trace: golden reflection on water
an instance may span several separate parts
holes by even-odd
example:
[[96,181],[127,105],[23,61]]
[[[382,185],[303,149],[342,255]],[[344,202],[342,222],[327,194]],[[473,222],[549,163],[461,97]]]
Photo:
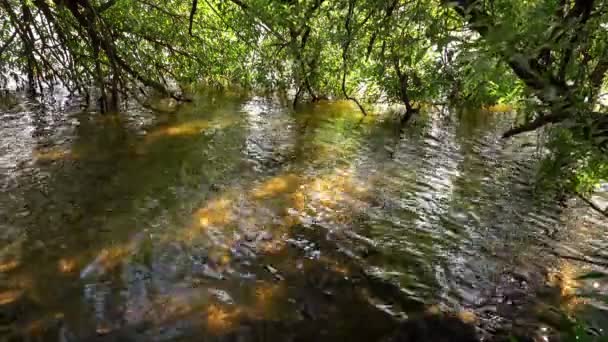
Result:
[[[590,272],[592,269],[589,264],[579,261],[563,258],[559,258],[556,265],[550,269],[547,278],[547,284],[552,287],[560,290],[560,303],[563,310],[569,315],[573,315],[584,306],[595,301],[594,296],[589,296],[589,291],[596,291],[600,284],[595,281],[578,279],[582,276]],[[592,217],[588,216],[588,212],[573,204],[570,210],[564,211],[561,215],[561,220],[566,223],[564,231],[568,233],[567,237],[568,243],[563,245],[565,255],[577,255],[591,241],[603,239],[605,229],[594,222]]]
[[94,262],[95,266],[99,267],[101,271],[105,272],[117,266],[128,253],[127,249],[123,247],[119,247],[115,246],[102,249],[98,256]]
[[151,131],[145,136],[144,145],[148,145],[157,141],[160,139],[169,137],[190,136],[198,135],[211,129],[224,129],[236,123],[236,120],[227,117],[211,120],[203,119],[197,119],[179,123],[164,126],[156,128]]
[[[203,119],[199,119],[158,127],[149,132],[145,137],[142,143],[131,145],[133,155],[139,156],[146,154],[148,146],[164,138],[194,136],[210,130],[219,129],[223,129],[236,123],[236,120],[227,117],[210,120]],[[57,146],[52,147],[36,148],[32,150],[32,157],[39,161],[77,160],[82,158],[81,154],[68,148]],[[123,121],[120,115],[109,114],[95,119],[100,123],[105,123],[118,124]]]
[[239,316],[241,315],[241,310],[238,308],[226,308],[215,304],[211,304],[205,309],[204,316],[204,321],[205,325],[210,332],[217,335],[224,334],[234,329],[237,325]]
[[[193,224],[179,231],[177,235],[166,236],[168,240],[180,240],[192,244],[205,232],[211,230],[219,232],[224,238],[224,249],[232,245],[235,241],[234,235],[230,233],[241,227],[244,231],[252,232],[265,230],[273,233],[273,238],[266,241],[257,241],[259,251],[268,254],[278,254],[285,245],[285,234],[289,234],[290,228],[300,223],[303,216],[324,214],[324,219],[343,224],[352,221],[353,213],[362,210],[363,200],[370,188],[364,182],[357,180],[352,171],[338,168],[328,174],[317,177],[305,177],[292,173],[280,174],[254,186],[250,190],[240,191],[238,186],[228,190],[208,202],[193,214]],[[224,260],[230,258],[224,255]]]
[[61,147],[52,147],[46,148],[34,149],[32,153],[32,157],[40,161],[46,161],[69,160],[74,160],[79,158],[78,154],[68,149]]
[[560,289],[561,301],[562,307],[568,313],[574,313],[579,305],[585,303],[584,297],[579,296],[577,292],[581,285],[581,283],[576,279],[582,274],[581,267],[570,261],[566,260],[560,260],[558,266],[549,272],[547,279],[550,286]]
[[356,180],[350,170],[336,169],[332,173],[319,177],[306,178],[292,173],[278,175],[254,186],[249,191],[241,191],[237,188],[230,189],[194,212],[192,225],[180,231],[177,236],[167,236],[169,240],[174,239],[190,242],[196,241],[200,234],[211,229],[219,231],[226,238],[225,245],[229,246],[235,241],[230,233],[240,226],[249,231],[269,230],[274,234],[272,239],[258,243],[259,250],[268,254],[275,254],[282,250],[285,244],[282,234],[288,234],[290,228],[300,223],[302,217],[310,214],[316,215],[322,211],[326,220],[332,220],[337,223],[345,224],[352,220],[353,213],[362,208],[357,199],[361,199],[368,193],[368,188],[363,182]]
[[208,202],[206,206],[196,211],[195,216],[198,221],[198,223],[201,228],[206,228],[210,226],[220,226],[225,225],[231,222],[233,218],[233,213],[232,208],[233,200],[226,198],[219,198],[219,199]]
[[576,269],[570,261],[560,260],[557,268],[553,270],[549,273],[548,278],[549,284],[553,286],[561,289],[561,295],[565,297],[573,295],[577,286],[577,281],[574,279],[576,275]]
[[162,127],[155,130],[147,134],[148,139],[156,139],[160,137],[169,136],[167,137],[176,136],[193,135],[198,134],[212,126],[208,120],[194,120],[187,122],[178,124],[166,127]]
[[462,310],[458,312],[457,317],[463,322],[469,324],[475,324],[478,322],[478,318],[476,314],[472,311],[468,310]]
[[4,273],[9,272],[15,269],[20,265],[19,261],[15,260],[9,260],[11,261],[7,261],[0,263],[0,273]]
[[280,315],[277,311],[286,298],[287,290],[285,282],[277,282],[279,283],[264,281],[257,281],[254,290],[254,301],[250,310],[250,314],[257,319],[281,319],[276,315]]
[[281,194],[294,192],[301,180],[300,177],[294,174],[285,174],[287,175],[282,175],[272,178],[269,180],[254,188],[251,192],[253,198],[259,199],[264,198],[275,197]]
[[19,289],[15,290],[8,290],[0,292],[0,305],[4,305],[12,303],[18,300],[23,295],[24,291]]
[[76,269],[77,264],[75,259],[63,258],[58,261],[58,270],[63,273],[73,273]]
[[368,192],[368,188],[361,182],[354,179],[353,175],[351,170],[336,169],[333,173],[327,175],[313,180],[305,186],[308,197],[316,201],[325,207],[331,209],[336,209],[347,200],[353,198],[361,198]]
[[257,281],[254,292],[256,300],[256,307],[262,311],[266,311],[272,303],[278,296],[282,296],[285,290],[284,283],[273,283],[265,281]]
[[[95,259],[82,270],[81,277],[85,277],[91,274],[96,274],[98,275],[103,274],[114,269],[127,257],[133,255],[136,251],[142,240],[143,235],[139,235],[126,243],[102,248]],[[75,260],[63,259],[63,265],[60,259],[59,268],[65,267],[66,272],[71,272],[70,268],[76,266]]]

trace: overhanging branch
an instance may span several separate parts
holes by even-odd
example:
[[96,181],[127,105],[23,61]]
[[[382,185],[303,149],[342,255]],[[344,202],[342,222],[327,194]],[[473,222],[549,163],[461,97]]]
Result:
[[515,127],[507,131],[503,134],[503,138],[509,138],[516,135],[526,132],[533,131],[541,127],[551,123],[558,123],[563,121],[569,117],[563,113],[558,114],[553,114],[543,115],[530,122]]

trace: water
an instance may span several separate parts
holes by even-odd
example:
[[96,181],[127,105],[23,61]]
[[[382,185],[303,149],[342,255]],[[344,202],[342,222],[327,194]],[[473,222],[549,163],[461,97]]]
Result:
[[562,315],[586,317],[597,328],[606,323],[601,302],[583,298],[579,293],[591,289],[607,291],[608,285],[597,281],[576,282],[575,278],[592,267],[557,255],[578,256],[606,249],[605,222],[572,202],[568,210],[534,187],[540,152],[532,135],[504,142],[499,136],[511,119],[504,114],[465,111],[449,114],[434,109],[401,132],[387,118],[365,118],[348,102],[303,105],[295,112],[279,99],[209,93],[181,106],[161,102],[166,114],[131,108],[126,114],[104,116],[78,110],[78,105],[62,98],[46,109],[23,100],[3,110],[0,131],[0,334],[18,340],[36,337],[44,341],[313,341],[376,341],[394,331],[400,321],[430,312],[448,312],[477,327],[481,336],[489,339],[503,331],[520,331],[543,338],[559,330]]

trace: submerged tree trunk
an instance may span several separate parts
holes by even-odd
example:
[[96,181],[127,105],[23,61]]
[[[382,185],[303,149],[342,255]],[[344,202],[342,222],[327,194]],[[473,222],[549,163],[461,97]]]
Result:
[[405,124],[411,119],[414,114],[418,112],[418,108],[415,108],[412,106],[408,91],[409,85],[409,75],[401,70],[399,59],[395,57],[393,61],[395,69],[399,82],[399,96],[402,102],[406,108],[406,112],[402,116],[400,120],[401,124]]
[[[21,7],[22,11],[22,17],[20,22],[17,27],[22,43],[26,60],[27,60],[25,72],[27,76],[27,92],[32,96],[36,94],[36,70],[37,66],[34,54],[34,38],[29,26],[32,24],[32,15],[29,9],[25,3],[22,3]],[[16,20],[16,14],[15,14],[7,1],[3,1],[3,6],[8,13],[10,18]]]
[[95,60],[95,64],[96,84],[99,91],[100,92],[100,96],[98,100],[98,106],[101,113],[106,113],[108,105],[107,95],[106,94],[104,80],[103,72],[101,66],[99,46],[94,44],[93,49],[93,56]]
[[348,69],[348,56],[350,45],[352,41],[352,22],[354,15],[355,0],[350,0],[348,6],[348,12],[345,21],[345,28],[347,35],[345,41],[343,45],[342,58],[342,79],[341,86],[342,92],[344,96],[347,100],[353,101],[359,108],[365,117],[367,113],[364,108],[361,104],[356,98],[349,95],[346,89],[346,80]]
[[114,69],[112,77],[111,96],[109,107],[109,111],[114,112],[118,112],[119,110],[120,95],[119,94],[119,79],[118,70],[114,65]]
[[31,96],[36,95],[35,68],[35,64],[34,57],[33,57],[31,49],[27,48],[26,49],[25,53],[27,57],[27,90],[28,92]]

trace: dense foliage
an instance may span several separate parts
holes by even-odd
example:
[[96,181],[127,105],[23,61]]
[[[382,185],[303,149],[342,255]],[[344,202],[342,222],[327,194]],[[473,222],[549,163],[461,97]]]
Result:
[[608,2],[601,0],[476,1],[404,0],[369,1],[365,0],[0,0],[0,84],[15,84],[32,92],[42,92],[58,84],[86,98],[96,95],[102,110],[116,110],[120,98],[141,98],[152,91],[183,100],[183,87],[202,83],[214,86],[231,86],[289,92],[295,103],[329,98],[344,98],[356,102],[364,113],[368,102],[402,103],[406,108],[402,121],[407,120],[421,104],[432,102],[484,105],[508,102],[524,113],[521,124],[505,133],[507,137],[555,123],[548,145],[555,152],[547,163],[548,169],[568,175],[570,189],[589,191],[598,181],[608,176],[605,160],[608,123],[601,100],[608,63]]

